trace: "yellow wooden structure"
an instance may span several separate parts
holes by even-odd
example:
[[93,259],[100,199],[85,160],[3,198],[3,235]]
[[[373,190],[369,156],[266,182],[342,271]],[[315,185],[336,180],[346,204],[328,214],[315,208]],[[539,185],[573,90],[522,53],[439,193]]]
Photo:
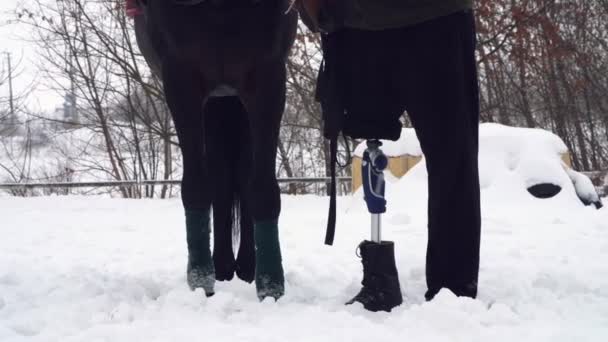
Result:
[[567,167],[571,169],[572,167],[572,163],[571,156],[569,152],[566,152],[561,154],[561,158],[564,163]]

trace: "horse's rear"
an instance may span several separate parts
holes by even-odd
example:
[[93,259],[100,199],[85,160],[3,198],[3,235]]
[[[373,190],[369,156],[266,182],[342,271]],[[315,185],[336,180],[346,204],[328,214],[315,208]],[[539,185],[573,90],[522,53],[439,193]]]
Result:
[[[285,104],[285,61],[295,36],[297,16],[294,12],[286,13],[289,1],[277,0],[204,1],[196,5],[180,5],[178,0],[148,0],[143,15],[136,18],[138,42],[152,68],[161,74],[168,104],[172,113],[183,157],[182,199],[186,214],[187,241],[189,254],[188,267],[188,282],[192,289],[202,287],[208,295],[213,294],[213,281],[231,279],[235,271],[240,278],[249,281],[255,277],[258,296],[279,298],[284,292],[284,279],[278,235],[278,219],[280,211],[279,189],[276,178],[275,161],[280,123]],[[241,240],[238,257],[233,257],[231,228],[235,218],[241,216]],[[211,259],[209,243],[210,208],[213,204],[214,216],[214,263]]]

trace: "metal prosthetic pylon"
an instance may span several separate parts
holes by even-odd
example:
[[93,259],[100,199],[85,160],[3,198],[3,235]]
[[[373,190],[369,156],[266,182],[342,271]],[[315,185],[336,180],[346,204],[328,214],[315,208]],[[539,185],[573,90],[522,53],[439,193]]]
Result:
[[382,144],[379,140],[368,140],[366,149],[363,155],[362,168],[362,179],[366,204],[371,215],[371,240],[361,242],[359,250],[363,266],[363,278],[361,291],[346,304],[362,303],[365,309],[372,311],[390,311],[403,302],[394,255],[394,243],[390,241],[382,241],[381,222],[382,214],[386,212],[385,183],[383,171],[388,167],[388,159],[380,148]]
[[362,169],[362,178],[364,190],[364,198],[371,216],[371,241],[377,243],[381,243],[381,215],[386,212],[385,186],[384,171],[388,166],[388,159],[379,147],[383,144],[378,140],[368,140],[366,149],[363,156]]

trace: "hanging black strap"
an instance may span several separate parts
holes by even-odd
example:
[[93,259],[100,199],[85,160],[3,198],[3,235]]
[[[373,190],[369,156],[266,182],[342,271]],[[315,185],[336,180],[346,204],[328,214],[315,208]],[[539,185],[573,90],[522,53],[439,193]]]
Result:
[[330,202],[326,234],[325,243],[327,245],[333,245],[335,235],[336,221],[336,196],[337,198],[336,189],[337,189],[336,182],[336,175],[337,153],[337,136],[335,137],[331,137],[330,142],[330,175],[331,179],[330,190]]
[[325,245],[332,245],[334,240],[336,225],[336,192],[337,188],[336,177],[338,137],[343,127],[344,114],[344,110],[342,88],[339,81],[339,70],[337,66],[338,57],[340,52],[339,40],[340,32],[330,34],[322,34],[322,41],[323,59],[317,80],[316,100],[321,103],[323,120],[323,134],[330,142],[330,175],[331,179],[329,191],[330,201],[328,220],[325,241]]

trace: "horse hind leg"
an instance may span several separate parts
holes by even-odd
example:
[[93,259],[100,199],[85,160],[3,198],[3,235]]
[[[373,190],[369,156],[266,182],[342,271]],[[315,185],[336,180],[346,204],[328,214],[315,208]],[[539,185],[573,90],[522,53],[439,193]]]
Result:
[[202,106],[205,95],[202,83],[193,72],[178,62],[167,61],[163,66],[163,83],[167,102],[171,113],[178,137],[183,161],[183,171],[181,195],[185,213],[187,246],[188,250],[187,281],[191,289],[202,288],[208,297],[214,294],[215,274],[210,247],[210,216],[211,194],[209,187],[208,169],[204,159],[203,120]]
[[276,175],[276,157],[281,119],[285,104],[285,67],[279,60],[261,66],[249,75],[243,86],[239,91],[248,113],[253,159],[253,163],[250,169],[253,176],[247,196],[254,223],[255,256],[256,262],[255,278],[257,294],[260,300],[269,297],[277,299],[283,296],[285,280],[279,239],[278,222],[280,210],[280,193]]

